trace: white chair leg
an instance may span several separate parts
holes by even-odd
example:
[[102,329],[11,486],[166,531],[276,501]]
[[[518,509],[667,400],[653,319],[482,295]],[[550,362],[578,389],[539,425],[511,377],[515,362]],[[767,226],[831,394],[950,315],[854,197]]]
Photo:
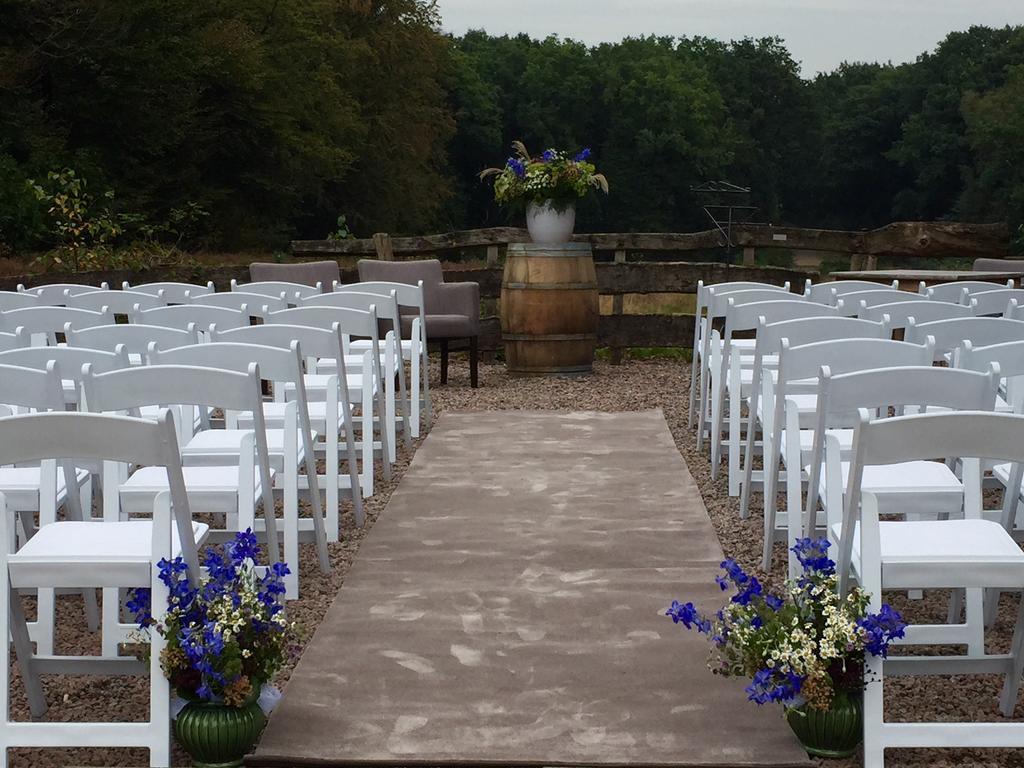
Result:
[[974,657],[981,657],[985,656],[984,631],[984,589],[966,589],[966,601],[965,616],[968,629],[968,655]]
[[285,597],[288,600],[298,599],[299,595],[298,573],[299,565],[299,554],[298,475],[296,463],[290,457],[286,457],[284,471],[283,497],[284,527],[284,560],[289,566],[291,572],[284,577]]
[[741,411],[742,397],[738,386],[730,398],[729,409],[728,440],[728,487],[730,497],[737,497],[740,492],[740,457],[741,435]]
[[[387,445],[386,460],[391,463],[396,462],[396,439],[397,435],[396,424],[397,411],[396,406],[396,397],[394,371],[390,366],[386,366],[384,371],[385,375],[384,387],[385,405],[385,422],[381,426],[382,432],[387,429]],[[387,358],[391,364],[391,356],[388,352]]]
[[883,699],[884,682],[882,676],[883,659],[866,653],[865,666],[865,688],[863,694],[863,726],[864,730],[863,761],[864,768],[884,768],[884,722]]
[[1010,648],[1011,663],[1005,677],[1000,699],[1000,711],[1006,717],[1012,717],[1017,702],[1021,678],[1024,673],[1024,595],[1021,595],[1017,618]]
[[410,420],[411,424],[411,436],[417,439],[420,435],[421,417],[421,389],[420,372],[421,366],[417,343],[414,339],[411,346],[410,365],[410,382],[409,397],[411,408]]
[[[363,472],[363,495],[372,496],[374,492],[374,429],[373,425],[374,403],[372,392],[372,378],[367,372],[363,378],[363,383],[361,409],[361,428]],[[386,457],[383,463],[387,464]]]

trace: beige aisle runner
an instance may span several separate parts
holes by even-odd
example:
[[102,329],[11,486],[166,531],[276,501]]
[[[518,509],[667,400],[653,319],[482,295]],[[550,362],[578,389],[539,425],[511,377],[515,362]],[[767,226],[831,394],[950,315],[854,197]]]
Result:
[[317,765],[773,766],[810,764],[777,710],[747,703],[742,684],[710,675],[704,638],[677,628],[662,612],[674,597],[713,606],[723,598],[713,580],[723,555],[695,483],[677,451],[660,412],[610,413],[510,412],[447,413],[437,422],[359,553],[355,565],[297,667],[249,765],[268,766]]

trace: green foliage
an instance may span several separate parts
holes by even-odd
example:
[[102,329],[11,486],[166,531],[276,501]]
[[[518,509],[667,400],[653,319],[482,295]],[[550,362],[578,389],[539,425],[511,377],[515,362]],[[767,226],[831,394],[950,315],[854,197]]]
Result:
[[709,226],[692,186],[721,178],[750,188],[763,220],[798,226],[868,228],[900,218],[962,218],[1024,222],[1023,136],[1024,26],[958,31],[913,63],[897,66],[853,63],[806,81],[779,38],[719,40],[649,36],[593,46],[555,37],[493,36],[477,31],[455,38],[441,34],[437,6],[430,0],[208,0],[139,0],[133,3],[97,3],[86,0],[0,0],[0,242],[22,252],[67,245],[26,183],[56,168],[72,168],[97,189],[117,189],[117,206],[97,195],[91,204],[97,229],[82,231],[83,248],[102,249],[102,205],[124,232],[114,239],[185,247],[282,249],[288,240],[357,231],[411,233],[514,222],[477,176],[516,138],[533,147],[592,146],[603,171],[615,182],[608,196],[589,195],[578,205],[578,226],[589,231],[686,231]]
[[540,156],[533,157],[520,140],[512,143],[516,155],[509,157],[504,167],[487,169],[480,174],[481,179],[494,177],[495,202],[513,206],[520,206],[527,203],[543,204],[549,201],[555,210],[563,210],[585,196],[592,189],[599,189],[607,194],[609,190],[607,179],[602,175],[597,173],[594,165],[588,161],[591,151],[588,147],[572,157],[562,151],[547,148]]
[[337,217],[335,230],[327,234],[327,239],[331,241],[352,239],[354,236],[348,227],[346,215],[342,214]]

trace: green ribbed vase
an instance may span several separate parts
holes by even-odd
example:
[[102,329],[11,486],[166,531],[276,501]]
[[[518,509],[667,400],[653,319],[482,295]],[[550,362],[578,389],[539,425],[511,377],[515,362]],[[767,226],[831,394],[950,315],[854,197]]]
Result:
[[252,750],[267,720],[254,697],[248,704],[240,708],[228,706],[222,703],[190,701],[180,712],[175,722],[175,734],[180,744],[191,757],[196,768],[235,768],[242,765],[243,757]]
[[827,758],[845,758],[853,754],[863,738],[862,698],[860,693],[850,694],[839,692],[835,695],[831,708],[823,711],[811,708],[804,704],[798,707],[788,708],[786,713],[787,721],[806,751],[813,756]]

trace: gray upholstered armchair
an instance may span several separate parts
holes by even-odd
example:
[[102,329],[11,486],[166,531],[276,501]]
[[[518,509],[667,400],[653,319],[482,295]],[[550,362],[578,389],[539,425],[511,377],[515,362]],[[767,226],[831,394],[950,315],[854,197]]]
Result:
[[[478,282],[445,283],[441,264],[439,260],[403,261],[360,260],[358,264],[359,277],[361,281],[397,282],[415,285],[422,281],[423,286],[426,334],[428,341],[438,341],[441,353],[441,383],[447,383],[449,342],[454,339],[468,339],[470,358],[470,378],[472,387],[478,387],[478,344],[480,325],[480,303]],[[403,336],[408,337],[413,316],[407,314],[409,308],[403,308]]]
[[250,278],[253,282],[274,281],[281,281],[313,286],[321,283],[321,292],[330,293],[333,289],[334,282],[340,280],[340,270],[337,262],[332,260],[282,263],[251,263],[249,268],[250,272]]

